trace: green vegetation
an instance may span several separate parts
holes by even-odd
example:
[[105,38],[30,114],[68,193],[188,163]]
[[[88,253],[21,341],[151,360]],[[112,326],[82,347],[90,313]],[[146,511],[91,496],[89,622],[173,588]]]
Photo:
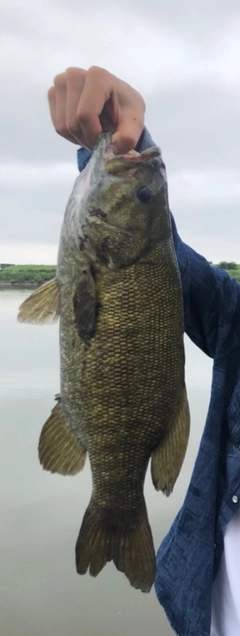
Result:
[[[28,284],[31,286],[38,286],[55,277],[56,273],[56,266],[38,265],[13,265],[0,270],[0,285],[6,285],[27,286]],[[222,261],[217,264],[209,263],[214,266],[226,270],[231,277],[235,277],[240,283],[240,264],[233,262]]]
[[227,270],[236,270],[238,269],[238,265],[234,262],[230,262],[222,261],[216,266],[218,267]]
[[223,269],[227,271],[230,277],[235,277],[240,283],[240,264],[238,264],[234,262],[221,261],[220,263],[215,265],[217,267]]
[[0,270],[0,286],[1,282],[5,284],[13,284],[21,286],[21,284],[26,286],[27,284],[34,285],[39,285],[55,277],[56,273],[56,266],[34,265],[14,265]]

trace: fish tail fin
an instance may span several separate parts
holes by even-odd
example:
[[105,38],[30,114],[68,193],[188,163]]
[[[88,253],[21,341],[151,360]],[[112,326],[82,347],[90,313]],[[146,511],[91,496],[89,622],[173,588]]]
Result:
[[100,518],[96,507],[91,501],[85,513],[76,546],[76,566],[78,574],[85,574],[89,567],[89,573],[93,576],[97,576],[109,560],[113,561],[118,570],[124,573],[132,586],[145,592],[150,592],[155,576],[155,554],[152,535],[147,515],[145,501],[139,516],[132,525],[128,524],[128,528],[120,528],[110,522],[110,514],[108,514],[108,520]]

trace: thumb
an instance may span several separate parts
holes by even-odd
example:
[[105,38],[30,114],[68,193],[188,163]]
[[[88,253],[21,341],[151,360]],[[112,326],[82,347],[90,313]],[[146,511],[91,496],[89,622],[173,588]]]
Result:
[[116,131],[112,136],[111,144],[113,152],[116,154],[127,154],[130,150],[134,149],[142,133],[144,126],[144,121],[137,122],[136,118],[132,117],[120,123]]

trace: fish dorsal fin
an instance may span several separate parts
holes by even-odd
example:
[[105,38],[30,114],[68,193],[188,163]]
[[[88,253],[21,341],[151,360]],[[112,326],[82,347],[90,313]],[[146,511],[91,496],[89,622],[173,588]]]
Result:
[[56,322],[60,313],[60,293],[58,281],[54,278],[35,290],[21,305],[19,309],[18,322],[37,324],[52,324]]
[[44,469],[54,473],[58,473],[64,475],[73,475],[81,471],[84,466],[86,455],[86,449],[76,439],[74,434],[69,427],[62,412],[61,399],[58,397],[58,403],[52,410],[51,414],[43,426],[40,436],[38,450],[40,462]]

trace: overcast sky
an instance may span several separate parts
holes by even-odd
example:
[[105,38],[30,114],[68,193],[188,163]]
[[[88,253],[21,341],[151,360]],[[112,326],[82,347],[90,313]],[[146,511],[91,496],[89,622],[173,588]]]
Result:
[[0,227],[0,262],[31,263],[55,263],[60,229],[66,203],[77,173],[76,154],[77,147],[60,138],[53,129],[48,112],[46,93],[55,75],[72,65],[87,68],[93,64],[102,66],[126,80],[141,92],[147,104],[146,123],[154,139],[161,147],[168,171],[170,203],[181,237],[195,249],[214,262],[224,259],[240,261],[240,0],[119,0],[108,2],[93,0],[85,3],[79,0],[0,0],[0,65],[1,97],[0,188],[1,204]]

